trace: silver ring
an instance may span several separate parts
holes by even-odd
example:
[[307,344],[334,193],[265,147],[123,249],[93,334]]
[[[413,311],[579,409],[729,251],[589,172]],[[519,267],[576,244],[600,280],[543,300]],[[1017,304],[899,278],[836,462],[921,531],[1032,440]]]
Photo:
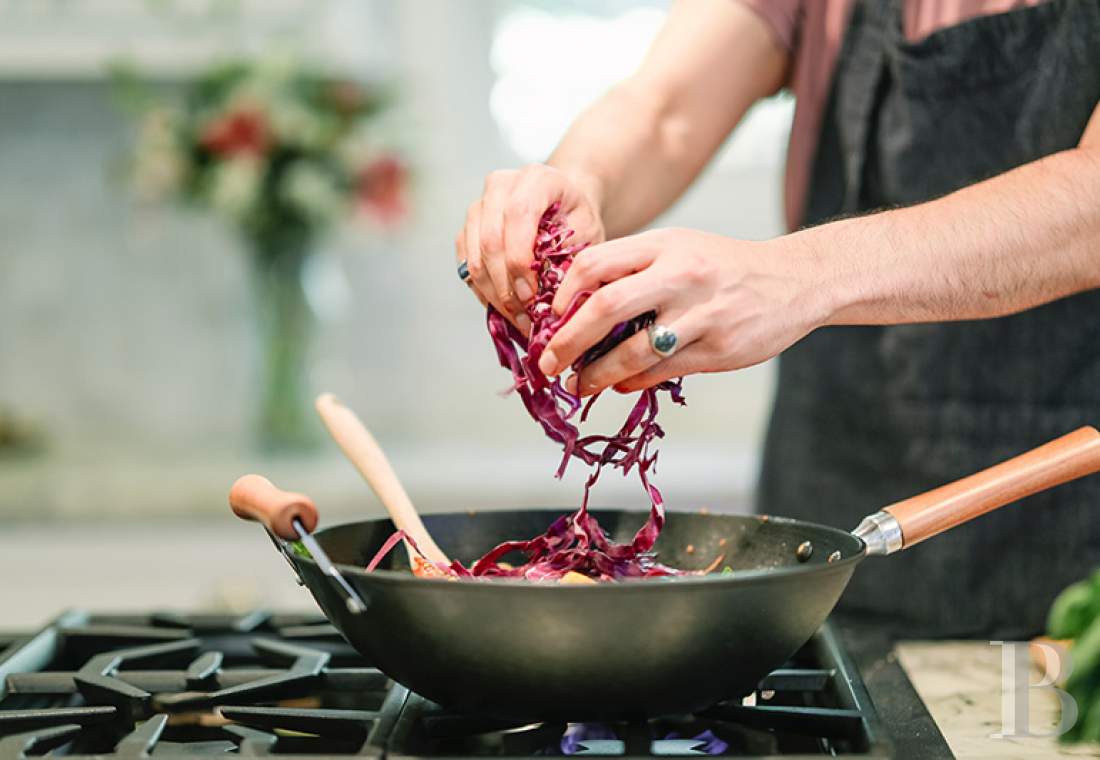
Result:
[[469,279],[470,275],[467,260],[463,259],[459,264],[457,268],[457,273],[461,280],[465,282]]
[[678,342],[678,338],[675,332],[664,325],[652,324],[647,329],[651,347],[654,352],[663,358],[667,358],[673,354],[676,350]]

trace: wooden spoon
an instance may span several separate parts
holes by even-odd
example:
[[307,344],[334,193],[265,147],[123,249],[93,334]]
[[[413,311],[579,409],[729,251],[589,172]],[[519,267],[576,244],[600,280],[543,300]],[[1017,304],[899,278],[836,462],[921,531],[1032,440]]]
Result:
[[383,504],[396,527],[404,532],[416,545],[423,557],[412,549],[408,541],[404,541],[410,564],[417,575],[443,575],[440,571],[428,562],[450,565],[450,560],[432,539],[391,465],[378,443],[355,413],[329,392],[316,398],[315,407],[328,431],[350,462],[354,465]]

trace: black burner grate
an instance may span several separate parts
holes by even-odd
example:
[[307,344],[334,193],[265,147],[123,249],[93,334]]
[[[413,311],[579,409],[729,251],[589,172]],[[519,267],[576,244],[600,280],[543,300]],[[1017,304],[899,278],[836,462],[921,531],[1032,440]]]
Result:
[[384,745],[380,709],[394,686],[377,670],[367,666],[331,627],[313,617],[255,613],[242,617],[152,615],[147,617],[103,616],[69,612],[34,636],[11,645],[0,660],[0,760],[32,756],[57,748],[69,756],[174,757],[228,753],[247,755],[286,753],[323,757],[350,755],[382,757]]
[[661,756],[805,757],[812,756],[892,758],[892,747],[855,668],[827,625],[787,665],[764,679],[753,696],[742,702],[720,704],[697,715],[662,718],[631,723],[605,724],[545,723],[519,724],[451,713],[410,693],[388,745],[390,759],[494,757],[505,758],[572,754],[625,759]]
[[52,751],[72,757],[183,757],[226,753],[248,756],[288,754],[322,759],[349,755],[397,760],[578,754],[622,758],[714,755],[752,757],[824,756],[890,758],[892,748],[855,668],[828,625],[784,668],[769,675],[749,700],[718,705],[702,713],[621,724],[538,723],[523,724],[449,712],[394,684],[353,650],[323,618],[258,611],[239,617],[212,615],[95,615],[68,612],[33,636],[4,638],[0,658],[0,760],[36,756]]

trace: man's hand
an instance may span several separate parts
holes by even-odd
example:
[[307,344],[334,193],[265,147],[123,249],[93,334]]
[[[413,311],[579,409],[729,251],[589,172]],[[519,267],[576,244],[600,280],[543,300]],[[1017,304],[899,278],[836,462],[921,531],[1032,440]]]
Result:
[[[731,370],[753,365],[772,358],[818,326],[828,316],[825,304],[819,296],[820,268],[813,253],[790,236],[763,243],[742,241],[688,229],[659,229],[595,246],[579,253],[555,296],[554,309],[560,315],[578,292],[593,291],[592,295],[560,329],[542,354],[539,367],[548,375],[558,375],[620,322],[655,309],[658,323],[672,329],[678,335],[678,350],[666,360],[652,350],[646,332],[635,335],[580,372],[579,394],[590,395],[613,385],[622,392],[641,389],[685,374]],[[572,377],[566,387],[577,392]]]
[[636,231],[670,205],[691,183],[753,102],[776,91],[784,80],[789,58],[765,21],[752,10],[733,0],[682,0],[672,5],[666,22],[638,71],[598,100],[579,117],[545,165],[532,165],[518,171],[501,171],[488,175],[482,197],[472,205],[456,241],[457,261],[467,260],[475,295],[513,321],[524,333],[529,329],[522,308],[534,292],[535,278],[531,271],[532,245],[540,216],[550,204],[560,200],[567,224],[582,242],[594,243]]
[[1100,286],[1100,109],[1098,105],[1078,147],[1053,154],[937,199],[917,205],[824,224],[758,244],[689,230],[655,230],[582,250],[557,292],[553,308],[560,314],[578,292],[592,291],[592,295],[554,336],[540,358],[540,368],[548,375],[560,374],[618,323],[655,309],[658,323],[671,328],[680,339],[676,353],[664,360],[651,349],[647,334],[635,335],[581,372],[579,390],[585,396],[611,386],[629,392],[686,374],[737,369],[770,359],[819,326],[900,324],[1000,317]]
[[517,171],[497,171],[487,176],[482,196],[469,207],[464,225],[455,242],[457,261],[467,261],[471,288],[484,305],[491,304],[526,334],[531,327],[523,309],[536,292],[536,278],[532,268],[534,239],[541,216],[554,202],[560,202],[562,214],[578,242],[597,243],[604,241],[604,229],[600,216],[595,184],[576,174],[570,174],[546,165],[534,164]]

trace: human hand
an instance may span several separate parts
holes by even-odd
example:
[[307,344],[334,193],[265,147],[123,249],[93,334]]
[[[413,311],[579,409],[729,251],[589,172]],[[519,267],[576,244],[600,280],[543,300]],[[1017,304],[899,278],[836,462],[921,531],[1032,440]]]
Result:
[[578,254],[557,292],[552,308],[561,315],[578,292],[592,291],[592,295],[556,333],[540,357],[539,368],[548,376],[561,374],[617,324],[651,310],[657,311],[657,323],[673,330],[678,337],[676,352],[664,359],[654,351],[645,332],[634,335],[580,372],[565,383],[568,390],[589,396],[611,386],[625,393],[688,374],[732,370],[757,364],[775,356],[824,322],[826,316],[816,255],[792,235],[765,242],[743,241],[688,229],[659,229],[589,247]]
[[455,241],[456,261],[466,261],[469,272],[468,284],[483,305],[491,305],[527,335],[531,324],[523,310],[537,290],[536,276],[532,268],[534,240],[540,219],[548,207],[559,201],[561,213],[577,241],[587,243],[603,242],[605,235],[600,215],[596,182],[586,176],[541,164],[533,164],[518,170],[495,171],[486,177],[483,195],[469,207],[464,225]]

